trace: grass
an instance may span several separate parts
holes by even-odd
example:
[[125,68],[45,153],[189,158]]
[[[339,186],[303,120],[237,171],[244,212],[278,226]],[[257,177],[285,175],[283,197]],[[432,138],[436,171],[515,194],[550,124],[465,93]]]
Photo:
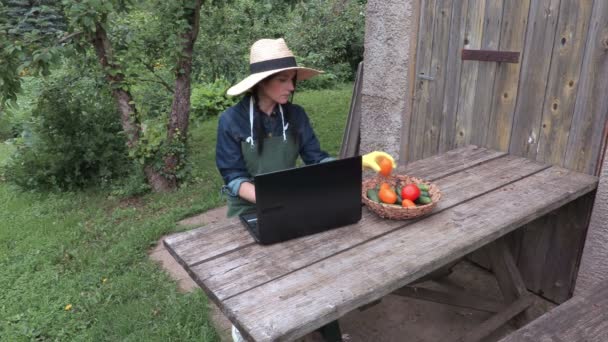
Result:
[[[147,252],[163,235],[185,229],[174,224],[177,220],[224,204],[218,190],[222,184],[214,163],[216,118],[193,126],[191,139],[193,176],[190,182],[171,194],[148,194],[138,198],[121,199],[104,190],[91,190],[75,193],[43,193],[23,192],[0,180],[0,327],[0,341],[57,340],[168,341],[218,341],[218,336],[210,322],[206,306],[207,299],[200,290],[187,294],[178,293],[176,284],[153,262],[148,259]],[[335,90],[300,92],[295,101],[307,109],[323,148],[335,156],[339,150],[351,94],[351,85],[345,85]],[[11,145],[0,144],[0,163],[10,155]]]

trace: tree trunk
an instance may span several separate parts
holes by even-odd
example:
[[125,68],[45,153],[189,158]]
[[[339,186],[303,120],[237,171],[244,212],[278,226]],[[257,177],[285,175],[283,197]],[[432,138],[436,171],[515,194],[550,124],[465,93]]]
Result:
[[[105,77],[111,88],[112,94],[116,101],[119,109],[122,127],[127,137],[127,144],[129,149],[132,150],[136,148],[138,144],[141,131],[141,126],[136,114],[136,109],[133,103],[133,98],[129,91],[121,88],[121,85],[124,80],[124,74],[120,72],[120,66],[114,63],[111,44],[105,30],[100,23],[96,23],[96,30],[92,40],[98,59],[105,73]],[[162,173],[156,170],[150,165],[145,165],[144,170],[148,183],[154,191],[159,192],[169,191],[175,188],[175,183],[166,178]]]
[[[180,144],[185,147],[188,131],[191,88],[191,76],[193,49],[198,35],[200,19],[200,11],[203,0],[196,0],[195,6],[188,15],[187,19],[190,25],[189,29],[181,35],[182,42],[182,51],[176,65],[176,78],[174,90],[174,94],[171,111],[169,119],[167,137],[167,145],[171,146],[175,144]],[[169,180],[174,188],[177,186],[177,179],[175,176],[180,166],[184,161],[180,159],[185,155],[172,153],[166,156],[164,160],[166,173],[173,176]]]

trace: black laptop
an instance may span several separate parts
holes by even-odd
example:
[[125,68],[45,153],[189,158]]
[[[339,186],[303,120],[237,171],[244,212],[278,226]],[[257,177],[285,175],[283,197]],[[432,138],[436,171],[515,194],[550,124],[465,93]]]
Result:
[[270,244],[320,232],[354,223],[361,219],[361,191],[362,175],[361,156],[354,157],[259,175],[254,178],[256,197],[256,212],[239,215],[241,220],[257,242],[264,244]]

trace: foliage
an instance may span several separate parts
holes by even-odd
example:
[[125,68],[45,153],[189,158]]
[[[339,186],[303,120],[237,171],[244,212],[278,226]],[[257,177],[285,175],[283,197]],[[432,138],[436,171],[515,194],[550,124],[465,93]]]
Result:
[[236,103],[236,98],[227,96],[225,91],[230,87],[230,83],[224,79],[218,79],[211,83],[202,83],[193,87],[191,97],[191,117],[201,119],[217,116],[227,108]]
[[41,94],[33,111],[31,121],[26,124],[31,134],[17,140],[17,150],[5,171],[7,179],[27,189],[48,189],[67,190],[106,182],[123,172],[126,161],[125,139],[120,134],[121,130],[115,105],[108,92],[103,90],[95,79],[62,75],[45,83],[45,89]]
[[65,19],[57,7],[59,1],[53,0],[7,0],[0,3],[0,104],[9,100],[16,101],[16,95],[20,90],[20,77],[30,75],[48,75],[50,66],[57,51],[56,43],[65,31],[66,27]]
[[[190,294],[179,293],[176,283],[148,258],[149,251],[163,235],[189,228],[175,225],[176,221],[224,204],[219,192],[222,181],[214,164],[215,150],[209,146],[215,146],[217,120],[215,116],[193,128],[190,142],[192,146],[193,180],[186,186],[169,194],[147,194],[141,197],[121,199],[106,191],[89,191],[46,194],[16,191],[7,183],[0,181],[0,237],[0,310],[0,335],[3,341],[39,340],[48,341],[62,340],[157,341],[219,341],[207,309],[208,300],[200,290]],[[323,148],[336,156],[344,126],[353,85],[347,85],[331,91],[299,92],[295,101],[307,110]],[[11,146],[0,144],[0,158],[7,155],[3,150]]]
[[353,81],[358,63],[363,59],[365,8],[363,3],[356,1],[330,1],[330,6],[326,0],[301,1],[282,23],[285,27],[285,38],[291,48],[300,58],[301,64],[322,69],[336,76],[339,81]]
[[[249,47],[256,39],[285,37],[288,45],[296,55],[301,65],[322,69],[332,75],[339,82],[352,80],[358,64],[362,60],[363,52],[365,1],[337,0],[277,1],[233,0],[228,3],[220,2],[205,7],[201,17],[201,31],[195,54],[195,72],[199,79],[214,79],[222,77],[233,83],[248,74],[248,65]],[[325,83],[329,86],[334,86],[334,82],[321,82],[313,87],[318,88]],[[307,87],[307,81],[302,83],[302,87]]]
[[0,130],[6,132],[4,136],[0,136],[0,140],[3,140],[20,137],[21,136],[26,137],[31,135],[30,126],[28,124],[31,120],[31,114],[41,94],[43,83],[42,79],[35,77],[23,77],[21,96],[18,97],[17,101],[6,104],[2,113],[0,111]]

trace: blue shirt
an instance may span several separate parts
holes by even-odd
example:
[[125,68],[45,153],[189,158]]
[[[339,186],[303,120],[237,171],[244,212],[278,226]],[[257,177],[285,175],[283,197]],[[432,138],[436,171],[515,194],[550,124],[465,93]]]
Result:
[[[252,180],[252,176],[248,172],[241,149],[241,145],[251,134],[249,115],[249,96],[244,96],[242,100],[222,113],[219,119],[217,134],[216,157],[216,165],[226,185],[223,189],[233,196],[237,196],[240,186],[243,182]],[[312,128],[308,117],[303,108],[294,104],[288,103],[283,105],[284,112],[288,112],[289,121],[284,123],[288,126],[286,134],[294,134],[299,144],[299,155],[305,164],[313,164],[333,160],[327,153],[321,150],[319,142]],[[271,116],[254,109],[254,118],[262,120],[265,136],[282,136],[283,132],[281,116],[277,106]],[[253,140],[258,140],[254,127]]]

